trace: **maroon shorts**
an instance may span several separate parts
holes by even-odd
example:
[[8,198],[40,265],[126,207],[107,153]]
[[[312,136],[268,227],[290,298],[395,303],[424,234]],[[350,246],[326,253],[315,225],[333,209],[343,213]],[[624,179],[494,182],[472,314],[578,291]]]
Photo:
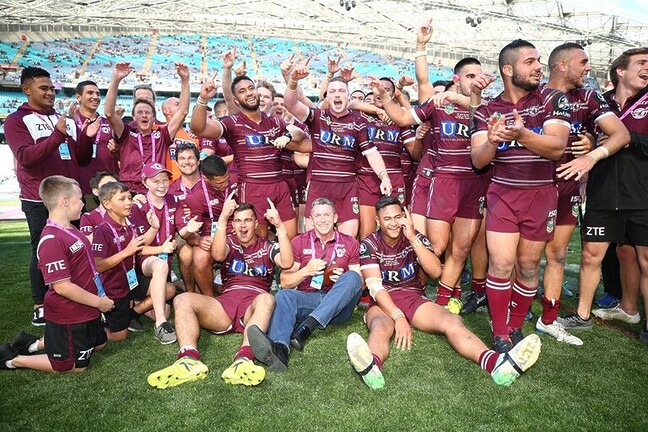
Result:
[[482,219],[483,203],[484,197],[486,193],[486,186],[483,178],[476,176],[460,178],[446,177],[442,177],[437,175],[430,184],[430,200],[428,218],[445,221],[452,224],[456,218],[473,219]]
[[221,331],[213,331],[211,332],[217,334],[236,333],[243,333],[245,326],[243,322],[244,317],[247,310],[255,298],[261,294],[259,291],[247,289],[233,289],[227,291],[215,298],[221,305],[228,316],[231,320],[231,323],[228,329]]
[[268,198],[273,202],[277,210],[282,221],[288,221],[297,217],[294,209],[290,189],[284,180],[275,182],[261,183],[240,182],[238,185],[238,202],[244,202],[254,205],[256,216],[259,221],[265,221],[264,214],[269,209]]
[[327,198],[333,202],[338,216],[338,224],[346,221],[359,219],[359,208],[357,186],[357,182],[323,182],[315,180],[311,180],[307,187],[307,197],[305,211],[305,217],[309,217],[312,203],[316,198]]
[[[374,206],[379,199],[383,196],[380,190],[380,180],[374,175],[359,175],[357,178],[359,204],[362,206]],[[404,181],[402,175],[392,174],[389,175],[392,186],[392,191],[391,196],[398,198],[402,205],[405,201],[405,192]]]
[[569,225],[574,226],[577,224],[581,202],[580,195],[579,182],[575,181],[561,181],[557,183],[558,193],[558,201],[557,208],[556,225]]
[[553,237],[556,220],[556,210],[558,194],[556,186],[552,185],[538,189],[523,189],[507,187],[493,182],[488,188],[487,197],[488,205],[486,223],[486,231],[509,233],[520,233],[522,238],[533,241],[551,241]]
[[432,179],[422,175],[417,175],[414,180],[411,196],[410,209],[411,213],[426,216],[429,205],[429,196],[430,186]]
[[51,321],[46,321],[45,334],[45,350],[51,365],[55,371],[62,372],[70,370],[75,367],[80,368],[88,367],[95,347],[105,344],[107,339],[103,324],[100,318],[79,324],[58,324]]
[[[390,296],[395,305],[404,313],[409,323],[411,323],[418,308],[423,304],[431,301],[424,294],[423,290],[398,290],[394,291],[389,291]],[[368,310],[375,306],[378,306],[372,298],[369,303]]]
[[294,177],[286,176],[285,181],[289,189],[291,195],[291,199],[293,204],[293,207],[297,207],[299,204],[300,195],[299,193],[299,189],[296,183],[296,181]]

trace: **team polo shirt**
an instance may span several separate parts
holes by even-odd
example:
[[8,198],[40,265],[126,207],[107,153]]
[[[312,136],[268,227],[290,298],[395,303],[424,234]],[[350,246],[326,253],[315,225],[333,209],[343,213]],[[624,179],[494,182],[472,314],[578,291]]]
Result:
[[256,241],[250,245],[243,247],[233,234],[227,237],[228,253],[221,267],[221,273],[224,285],[223,292],[245,289],[255,291],[260,293],[269,292],[273,280],[275,260],[276,256],[279,252],[279,246],[270,242],[266,239],[257,236]]

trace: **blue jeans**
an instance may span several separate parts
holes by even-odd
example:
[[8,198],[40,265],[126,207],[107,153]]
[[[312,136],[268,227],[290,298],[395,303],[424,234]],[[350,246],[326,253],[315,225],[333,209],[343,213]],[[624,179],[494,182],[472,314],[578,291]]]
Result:
[[354,271],[348,271],[341,275],[330,291],[305,292],[294,289],[279,290],[275,298],[275,307],[268,330],[268,336],[275,342],[281,343],[288,347],[291,335],[295,327],[310,315],[320,323],[320,328],[325,329],[328,324],[339,324],[347,321],[353,312],[361,294],[362,280],[358,273]]

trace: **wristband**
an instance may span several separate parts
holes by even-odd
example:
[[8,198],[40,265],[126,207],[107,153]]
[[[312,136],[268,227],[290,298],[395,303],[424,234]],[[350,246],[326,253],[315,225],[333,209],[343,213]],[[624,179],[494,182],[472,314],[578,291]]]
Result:
[[283,135],[284,136],[288,138],[289,138],[290,142],[291,140],[292,142],[293,136],[290,131],[286,131]]
[[416,51],[415,54],[415,59],[419,57],[426,56],[427,56],[427,55],[426,51]]
[[377,177],[381,180],[385,180],[383,179],[388,178],[388,174],[386,170],[381,170],[377,175]]
[[288,89],[292,90],[296,90],[297,88],[298,82],[291,78],[288,80],[287,87]]
[[382,279],[378,277],[374,278],[370,278],[372,277],[366,279],[366,285],[369,291],[370,296],[375,300],[376,300],[376,296],[378,292],[379,292],[385,289],[382,283]]
[[422,246],[422,243],[420,239],[416,238],[414,240],[410,241],[410,243],[413,249],[415,249],[420,246]]
[[601,146],[593,150],[586,154],[586,156],[588,156],[592,158],[596,162],[603,159],[607,158],[609,155],[609,150],[606,148]]
[[208,106],[209,100],[207,99],[203,99],[200,95],[197,100],[197,104],[202,106],[207,107]]
[[396,309],[392,314],[391,316],[394,321],[398,320],[400,318],[405,317],[404,313],[399,309]]

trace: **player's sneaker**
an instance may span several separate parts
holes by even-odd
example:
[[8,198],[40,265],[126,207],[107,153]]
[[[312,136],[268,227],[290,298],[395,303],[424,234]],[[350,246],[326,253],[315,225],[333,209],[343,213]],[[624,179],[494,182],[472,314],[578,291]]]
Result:
[[619,305],[611,308],[605,309],[596,309],[592,311],[592,314],[604,320],[617,320],[633,324],[636,324],[640,322],[640,314],[638,313],[631,315],[627,314]]
[[246,386],[255,386],[261,383],[265,377],[265,370],[263,367],[256,365],[250,360],[246,358],[241,358],[236,360],[222,373],[221,377],[227,384],[242,384]]
[[134,332],[141,332],[145,331],[145,327],[144,325],[139,318],[140,317],[136,317],[132,319],[131,319],[128,326],[128,330]]
[[361,377],[366,385],[370,388],[376,390],[384,387],[385,381],[381,371],[375,363],[373,356],[365,340],[358,333],[351,333],[347,338],[347,351],[351,365],[354,369]]
[[564,342],[568,344],[575,345],[579,346],[583,344],[582,340],[566,331],[564,327],[559,323],[555,321],[551,324],[544,324],[541,318],[539,318],[536,324],[535,328],[537,333],[542,334],[546,334],[551,336],[555,338],[560,342]]
[[10,343],[5,343],[0,346],[0,369],[4,369],[7,370],[11,368],[6,365],[6,362],[15,358],[18,354],[13,348]]
[[541,343],[540,339],[535,333],[528,336],[515,346],[507,353],[500,354],[495,367],[491,373],[491,377],[496,384],[506,386],[510,385],[523,373],[536,363],[541,351]]
[[508,338],[503,337],[499,336],[494,336],[493,341],[493,349],[497,352],[501,354],[501,353],[505,353],[511,350],[512,348],[512,343],[510,339]]
[[266,364],[271,371],[278,372],[285,372],[288,368],[288,347],[282,344],[273,341],[256,325],[250,325],[247,329],[250,346],[256,359],[262,363]]
[[154,332],[157,339],[163,344],[170,344],[176,342],[177,338],[176,336],[175,329],[167,322],[169,321],[165,321],[155,328]]
[[46,322],[44,316],[44,308],[45,307],[41,306],[33,310],[33,314],[31,322],[32,325],[37,326],[44,326]]
[[30,355],[29,348],[32,344],[40,339],[38,336],[33,335],[21,330],[14,339],[11,343],[12,348],[20,355]]
[[185,383],[204,379],[208,373],[208,367],[200,361],[190,357],[182,357],[170,366],[159,371],[153,373],[148,376],[147,381],[151,386],[160,389],[164,389]]
[[576,312],[575,312],[564,317],[558,317],[557,322],[563,326],[567,330],[592,330],[592,318],[584,319]]
[[595,301],[595,304],[601,308],[611,308],[617,306],[620,302],[620,300],[616,297],[609,294],[605,294],[605,295],[599,298]]
[[453,314],[458,315],[460,312],[462,308],[463,304],[460,298],[451,297],[448,301],[448,303],[445,307],[447,310]]
[[512,346],[514,346],[521,342],[524,338],[521,328],[514,329],[510,328],[509,331],[509,338],[511,342]]
[[461,314],[468,314],[476,312],[480,307],[487,306],[487,297],[485,293],[471,292],[466,299],[466,300],[461,309]]

